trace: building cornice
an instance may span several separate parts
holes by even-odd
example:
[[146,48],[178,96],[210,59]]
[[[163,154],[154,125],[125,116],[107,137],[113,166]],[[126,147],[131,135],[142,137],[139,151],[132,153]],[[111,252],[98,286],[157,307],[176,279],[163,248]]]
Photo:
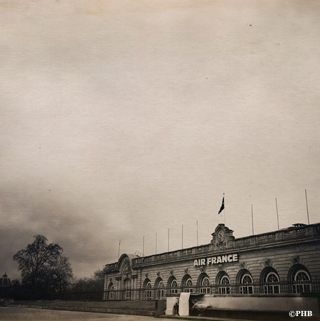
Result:
[[[200,246],[152,255],[151,256],[136,258],[132,260],[132,268],[135,269],[151,266],[176,263],[223,254],[225,255],[230,254],[235,252],[242,253],[268,250],[315,243],[320,243],[320,223],[310,225],[295,227],[277,231],[244,237],[236,239],[233,236],[228,240],[221,244],[219,243],[211,243]],[[105,274],[118,272],[118,262],[106,265],[105,270]]]

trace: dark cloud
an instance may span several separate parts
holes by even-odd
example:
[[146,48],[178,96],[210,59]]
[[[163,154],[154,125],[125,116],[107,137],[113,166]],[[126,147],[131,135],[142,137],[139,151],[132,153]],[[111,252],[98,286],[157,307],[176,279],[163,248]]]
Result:
[[[2,268],[7,270],[13,277],[17,276],[16,270],[17,266],[12,260],[12,256],[19,250],[25,247],[29,243],[33,243],[33,236],[40,234],[46,236],[50,243],[57,243],[64,248],[64,254],[69,258],[75,273],[82,275],[92,272],[102,267],[106,258],[106,254],[102,255],[99,249],[99,244],[101,240],[101,221],[97,217],[93,220],[89,212],[82,216],[80,211],[70,200],[51,197],[48,193],[38,190],[39,186],[35,187],[31,190],[27,190],[23,188],[21,190],[7,187],[5,192],[1,191],[1,213],[0,217],[2,222],[0,235],[2,247],[0,262],[2,262]],[[78,267],[78,263],[82,263],[86,262],[85,266]],[[108,229],[108,225],[104,223],[103,227]]]

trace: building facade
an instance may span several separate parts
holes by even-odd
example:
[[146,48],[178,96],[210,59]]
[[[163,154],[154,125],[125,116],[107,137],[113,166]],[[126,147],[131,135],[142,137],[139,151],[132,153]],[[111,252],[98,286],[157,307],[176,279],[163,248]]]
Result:
[[105,265],[104,300],[149,300],[164,299],[171,296],[177,296],[182,292],[190,292],[196,294],[203,294],[207,297],[222,297],[269,296],[273,297],[310,295],[320,293],[320,223],[311,225],[295,224],[289,228],[267,233],[235,239],[233,231],[223,224],[219,224],[212,235],[210,244],[143,257],[132,255],[122,254],[117,262]]

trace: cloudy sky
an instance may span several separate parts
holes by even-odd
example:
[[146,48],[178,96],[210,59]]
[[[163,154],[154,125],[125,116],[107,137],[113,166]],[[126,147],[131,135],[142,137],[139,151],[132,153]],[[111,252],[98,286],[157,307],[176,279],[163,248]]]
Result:
[[[237,238],[252,234],[251,205],[254,213],[254,234],[277,230],[275,197],[278,201],[280,229],[298,222],[307,223],[305,188],[308,194],[310,223],[319,223],[320,193],[320,105],[320,1],[271,0],[263,1],[156,0],[152,1],[82,0],[0,0],[0,119],[1,173],[0,196],[0,274],[7,272],[12,279],[20,276],[12,256],[32,241],[34,235],[41,234],[63,247],[77,277],[87,276],[118,258],[118,244],[121,239],[121,253],[143,252],[143,235],[145,239],[144,254],[150,255],[156,252],[168,251],[167,234],[170,227],[170,250],[182,248],[182,223],[184,230],[184,247],[196,246],[196,220],[199,226],[199,244],[209,243],[216,224],[224,221]],[[226,208],[223,214],[217,215],[224,192]]]

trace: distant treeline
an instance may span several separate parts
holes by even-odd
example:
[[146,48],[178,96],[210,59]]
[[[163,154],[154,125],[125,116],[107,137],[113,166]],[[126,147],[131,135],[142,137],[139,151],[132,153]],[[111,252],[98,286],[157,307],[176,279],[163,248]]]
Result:
[[30,300],[53,299],[78,299],[88,300],[84,296],[95,298],[95,300],[102,300],[103,287],[104,283],[104,276],[101,270],[96,271],[92,277],[78,279],[74,278],[71,266],[67,257],[63,256],[63,249],[57,244],[48,244],[46,237],[40,235],[36,235],[34,243],[28,244],[26,248],[19,251],[13,256],[13,260],[17,261],[21,272],[21,280],[13,280],[10,286],[6,287],[0,287],[0,298],[12,298],[16,300]]
[[0,298],[12,298],[15,300],[81,300],[102,300],[103,294],[103,284],[104,284],[102,271],[99,270],[94,273],[93,277],[76,279],[71,280],[67,287],[66,287],[61,291],[56,291],[53,287],[50,291],[50,289],[35,287],[29,284],[24,284],[17,280],[13,280],[10,287],[0,288]]

